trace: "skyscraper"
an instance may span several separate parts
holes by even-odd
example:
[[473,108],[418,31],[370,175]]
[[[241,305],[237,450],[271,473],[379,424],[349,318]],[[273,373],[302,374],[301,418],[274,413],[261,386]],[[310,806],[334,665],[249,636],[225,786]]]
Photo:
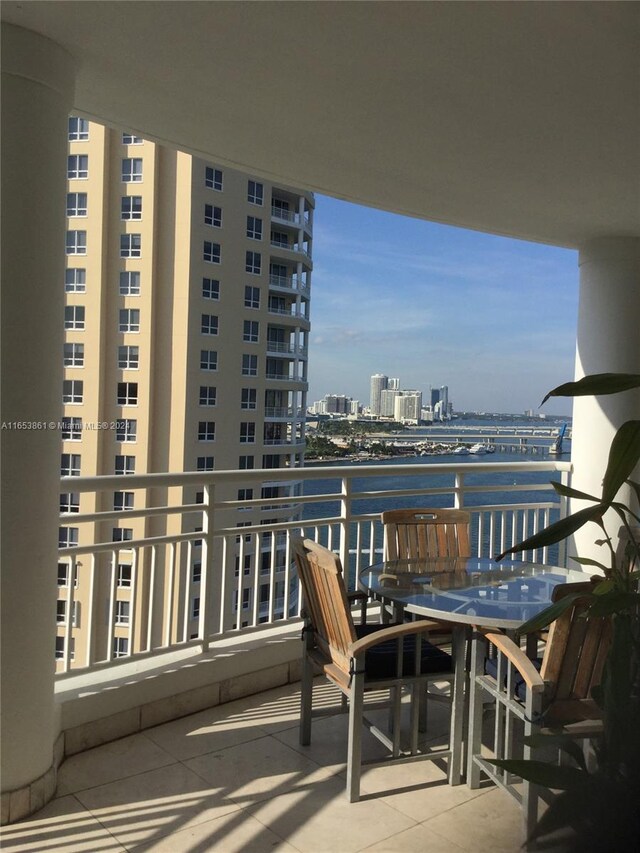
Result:
[[381,391],[387,389],[388,385],[388,377],[383,374],[376,374],[371,376],[370,385],[370,410],[372,415],[381,415]]
[[[64,407],[61,466],[62,475],[128,474],[148,472],[297,467],[303,465],[314,195],[235,171],[74,116],[69,123],[67,252],[63,399]],[[92,626],[93,640],[103,645],[112,635],[115,657],[143,647],[144,638],[131,634],[134,602],[130,598],[132,559],[125,542],[155,533],[156,519],[135,517],[127,525],[102,522],[101,530],[80,530],[72,525],[60,527],[60,546],[79,544],[79,536],[95,542],[113,541],[117,592],[115,626],[105,622]],[[60,503],[64,511],[139,510],[143,495],[127,488],[125,475],[121,487],[100,507],[93,495],[63,494]],[[260,480],[221,499],[293,496],[297,486],[278,486],[275,471],[267,485]],[[82,647],[88,640],[81,615],[90,585],[80,569],[72,640]],[[68,563],[58,565],[59,584],[57,657],[64,653],[66,614],[63,587],[70,582]],[[291,517],[291,508],[277,506],[243,512],[237,526]],[[180,569],[191,574],[189,618],[196,621],[199,603],[199,565],[197,553]],[[97,596],[106,596],[109,572],[97,572]],[[189,624],[175,628],[189,636]],[[198,502],[202,496],[194,492],[188,502]]]

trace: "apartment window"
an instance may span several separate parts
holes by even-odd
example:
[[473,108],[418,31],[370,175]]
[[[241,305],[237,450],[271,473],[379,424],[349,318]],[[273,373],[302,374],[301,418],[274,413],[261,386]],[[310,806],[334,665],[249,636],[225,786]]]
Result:
[[141,182],[143,174],[143,162],[142,158],[123,158],[122,163],[122,182]]
[[133,419],[121,419],[116,422],[116,441],[123,442],[135,442],[137,438],[137,420]]
[[[55,659],[64,659],[65,655],[65,637],[55,637]],[[69,659],[71,660],[75,660],[75,638],[70,638]]]
[[61,456],[61,476],[80,476],[81,466],[81,454],[75,454],[63,453]]
[[196,491],[195,496],[195,503],[198,504],[203,504],[204,502],[204,491]]
[[241,422],[240,427],[240,443],[255,443],[255,423],[251,422]]
[[89,120],[75,116],[70,116],[68,123],[68,137],[69,141],[87,141],[89,138]]
[[249,286],[245,286],[244,305],[248,308],[259,309],[260,305],[260,289],[257,287]]
[[60,496],[60,513],[78,513],[79,511],[80,498],[78,493],[62,493]]
[[218,315],[201,314],[201,333],[208,335],[218,335]]
[[112,542],[120,542],[131,541],[133,538],[133,529],[129,528],[112,528]]
[[204,422],[199,422],[198,427],[198,441],[215,441],[215,422],[206,421]]
[[128,132],[123,132],[122,137],[122,144],[128,145],[133,144],[143,144],[144,140],[143,138]]
[[120,238],[120,258],[137,258],[141,257],[141,234],[122,234]]
[[263,228],[262,219],[257,217],[247,216],[246,236],[251,239],[261,240],[263,235]]
[[196,469],[199,471],[214,471],[214,456],[199,456],[197,458]]
[[85,306],[65,306],[65,321],[64,325],[66,330],[83,330],[85,327]]
[[122,345],[118,347],[118,367],[121,369],[138,369],[139,365],[139,347],[137,346]]
[[83,380],[63,380],[63,403],[68,404],[83,404]]
[[200,359],[200,369],[213,371],[217,370],[218,358],[217,351],[205,350],[201,350]]
[[128,511],[134,509],[134,492],[116,491],[114,494],[114,498],[113,507],[114,511]]
[[119,311],[119,332],[140,332],[140,309],[130,309],[126,308]]
[[[243,557],[243,575],[249,575],[251,570],[252,555],[246,553]],[[240,568],[240,558],[238,554],[235,559],[235,576],[238,577]]]
[[124,637],[113,637],[113,659],[128,656],[129,652],[129,642],[128,638]]
[[[56,601],[56,620],[58,624],[66,624],[67,620],[66,610],[67,612],[67,603],[65,599]],[[77,625],[77,602],[74,600],[72,610],[72,624],[75,628]]]
[[223,175],[222,170],[211,167],[205,167],[205,186],[222,192],[223,186]]
[[88,179],[88,155],[68,155],[68,162],[67,179]]
[[82,437],[82,418],[78,417],[66,417],[62,419],[62,424],[61,437],[63,441],[80,441]]
[[208,241],[204,241],[203,248],[203,258],[205,262],[220,264],[221,259],[221,253],[220,244]]
[[257,394],[256,389],[248,388],[243,388],[241,391],[241,409],[256,409],[257,405]]
[[134,196],[123,196],[121,199],[121,220],[142,220],[142,197],[136,195]]
[[289,247],[289,242],[288,235],[284,232],[278,232],[271,230],[271,244],[278,247],[287,248]]
[[200,386],[199,395],[199,405],[206,406],[215,406],[217,399],[217,390],[215,386]]
[[206,225],[217,227],[222,227],[222,208],[205,203],[204,221]]
[[192,572],[192,583],[198,583],[201,581],[201,577],[202,565],[200,561],[193,563]]
[[117,600],[115,603],[115,625],[128,625],[130,621],[130,602],[128,601]]
[[[249,609],[250,605],[250,600],[251,590],[247,588],[242,590],[242,609],[245,610]],[[238,610],[238,590],[234,590],[234,609]]]
[[131,455],[115,455],[114,473],[117,475],[131,475],[135,473],[135,456]]
[[267,454],[262,456],[262,469],[277,469],[281,467],[280,464],[281,456],[278,454]]
[[68,268],[65,272],[65,292],[69,293],[76,292],[86,292],[86,268]]
[[260,274],[261,270],[261,254],[257,252],[247,251],[246,254],[246,259],[245,268],[247,272],[254,274]]
[[75,527],[59,527],[59,539],[58,548],[76,547],[78,544],[78,538],[79,528]]
[[259,321],[251,321],[245,320],[243,323],[243,341],[248,342],[257,343],[259,339]]
[[248,501],[253,499],[253,488],[242,488],[238,490],[238,494],[237,501]]
[[83,230],[68,230],[66,233],[66,255],[87,255],[87,232]]
[[248,202],[258,205],[262,205],[263,203],[264,191],[263,184],[249,179],[248,184]]
[[125,272],[120,272],[119,279],[119,295],[130,296],[140,295],[140,271],[127,271]]
[[250,470],[254,468],[254,455],[241,455],[239,457],[238,470]]
[[204,299],[219,300],[220,294],[220,285],[219,280],[211,279],[207,277],[203,277],[202,282],[202,295]]
[[200,597],[194,597],[192,602],[191,615],[191,619],[195,619],[199,618],[200,612]]
[[[57,585],[61,587],[67,587],[69,584],[70,571],[71,567],[69,562],[58,562],[57,567]],[[73,575],[74,581],[74,586],[78,587],[78,579],[77,566],[75,566]]]
[[138,401],[138,383],[128,382],[117,383],[117,405],[137,405]]
[[258,359],[257,355],[243,354],[242,359],[242,375],[249,376],[257,376],[257,371]]
[[64,351],[63,361],[65,367],[84,367],[84,344],[80,343],[65,343],[63,353]]
[[117,569],[117,586],[120,588],[129,588],[132,584],[132,566],[129,564],[118,564]]
[[66,215],[69,217],[87,217],[87,193],[67,193]]

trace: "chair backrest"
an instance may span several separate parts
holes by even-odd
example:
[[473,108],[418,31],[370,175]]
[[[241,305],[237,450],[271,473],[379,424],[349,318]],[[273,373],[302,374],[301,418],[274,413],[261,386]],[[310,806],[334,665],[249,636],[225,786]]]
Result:
[[419,508],[411,509],[390,510],[382,513],[385,543],[384,552],[386,560],[439,557],[470,557],[469,525],[470,517],[468,512],[453,509]]
[[[550,686],[550,694],[548,698],[554,701],[590,699],[592,688],[600,684],[604,665],[609,649],[611,638],[611,619],[602,617],[589,617],[584,615],[591,599],[587,598],[577,598],[572,604],[550,627],[541,668],[541,676]],[[583,584],[566,584],[558,588],[554,600],[573,592],[592,589],[593,581]]]
[[313,628],[316,647],[329,659],[344,672],[349,673],[350,657],[348,653],[348,646],[357,639],[343,578],[342,568],[339,558],[332,552],[312,540],[302,540],[300,536],[291,535],[292,548],[303,590],[304,608]]

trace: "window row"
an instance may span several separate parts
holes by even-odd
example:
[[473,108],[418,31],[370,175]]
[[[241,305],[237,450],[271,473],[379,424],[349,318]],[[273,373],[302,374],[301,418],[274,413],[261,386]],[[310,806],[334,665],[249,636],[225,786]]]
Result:
[[[61,453],[61,476],[80,476],[81,470],[81,454],[67,453]],[[114,474],[119,475],[130,475],[135,473],[135,456],[129,455],[118,454],[115,456],[114,469]],[[70,509],[60,510],[72,512],[76,510]],[[65,495],[64,498],[69,498],[69,495]]]
[[[82,418],[67,416],[62,419],[61,437],[63,441],[81,441],[84,427]],[[132,443],[137,441],[137,419],[118,419],[115,423],[115,441]],[[78,455],[76,458],[79,466],[80,457]]]
[[[74,192],[67,193],[66,212],[67,217],[86,217],[88,210],[88,194],[85,192]],[[142,196],[133,195],[121,197],[121,220],[142,220]]]
[[[85,306],[77,305],[65,305],[64,326],[66,330],[85,330]],[[119,310],[119,332],[140,332],[140,309],[125,308]],[[67,345],[65,345],[65,365],[70,366],[82,366],[77,364],[67,364]]]
[[[126,296],[136,296],[141,294],[141,271],[120,271],[119,276],[119,294]],[[65,292],[70,293],[86,292],[86,268],[67,268],[65,272]],[[220,281],[207,277],[202,277],[202,295],[203,299],[219,301],[220,297]],[[245,307],[259,308],[260,302],[260,289],[246,286],[245,291]],[[138,235],[126,235],[134,237]]]
[[[129,639],[126,637],[114,637],[112,646],[113,654],[113,659],[128,656],[129,652]],[[65,658],[66,638],[62,636],[55,637],[55,657],[57,661]],[[75,638],[70,638],[69,659],[71,661],[75,660]],[[116,620],[116,624],[123,624],[117,622]]]
[[[63,381],[63,404],[82,404],[84,393],[84,380],[70,379]],[[138,382],[119,382],[117,385],[117,405],[138,405]]]
[[[70,116],[68,120],[68,137],[69,141],[87,141],[89,138],[89,120],[76,116]],[[126,131],[122,133],[122,144],[128,145],[133,144],[142,144],[145,139]]]
[[[221,244],[210,241],[204,241],[203,246],[203,260],[208,263],[217,264],[221,264]],[[245,271],[252,274],[260,275],[262,266],[261,261],[261,253],[247,250],[245,260]]]
[[[85,154],[73,154],[68,156],[67,163],[67,178],[70,180],[83,180],[88,179],[89,156]],[[143,178],[143,158],[122,158],[121,169],[121,179],[123,183],[135,183],[142,182]]]

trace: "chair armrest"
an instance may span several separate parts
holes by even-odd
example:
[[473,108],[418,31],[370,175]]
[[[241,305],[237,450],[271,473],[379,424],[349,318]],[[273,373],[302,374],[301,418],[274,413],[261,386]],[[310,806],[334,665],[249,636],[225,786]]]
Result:
[[349,647],[348,652],[351,656],[355,656],[379,644],[387,641],[401,638],[407,635],[422,633],[426,633],[439,627],[441,623],[428,620],[418,620],[418,621],[396,625],[381,629],[352,643]]
[[509,661],[516,669],[531,692],[542,692],[545,688],[545,684],[538,671],[533,665],[531,661],[521,649],[509,638],[503,634],[499,633],[480,632],[482,636],[498,649]]

